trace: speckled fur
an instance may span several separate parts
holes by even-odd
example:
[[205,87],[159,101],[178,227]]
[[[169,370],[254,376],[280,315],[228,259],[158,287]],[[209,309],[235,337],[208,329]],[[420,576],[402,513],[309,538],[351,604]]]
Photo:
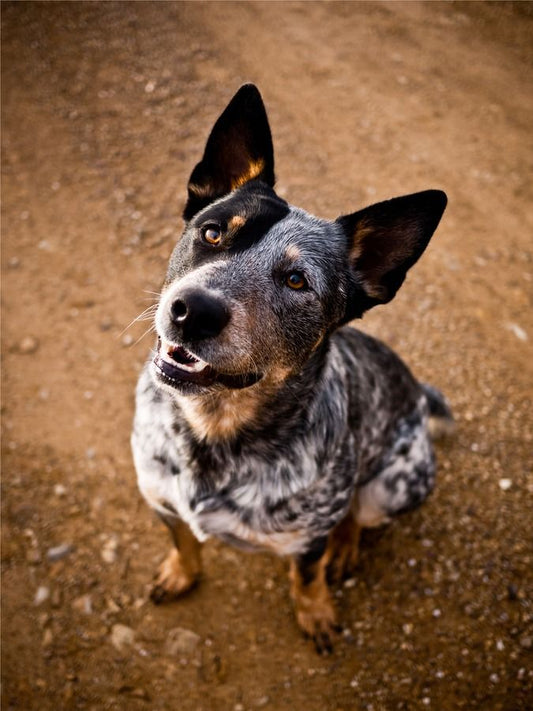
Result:
[[[200,542],[214,536],[245,549],[264,549],[294,557],[293,590],[304,630],[312,635],[314,623],[326,638],[334,615],[324,589],[327,538],[343,520],[347,531],[379,524],[422,503],[434,486],[435,460],[428,430],[429,414],[448,420],[452,418],[439,391],[419,384],[398,357],[381,342],[345,325],[375,304],[389,301],[426,245],[444,209],[445,195],[433,190],[379,204],[331,222],[289,205],[275,194],[270,131],[256,88],[243,87],[214,127],[203,158],[191,175],[185,229],[173,252],[156,318],[159,341],[138,382],[132,446],[139,485],[144,497],[172,529],[172,521],[184,521]],[[172,366],[171,358],[176,349],[208,365],[203,375],[188,377],[186,364]],[[172,579],[167,588],[185,589],[175,554],[159,577]],[[311,584],[307,570],[320,570],[321,581]],[[157,358],[164,343],[166,366]],[[192,304],[204,314],[196,319]],[[291,274],[298,288],[291,288]]]
[[433,452],[427,429],[428,407],[424,393],[405,367],[383,344],[349,327],[336,331],[320,354],[320,366],[311,367],[284,383],[264,408],[259,419],[251,428],[243,427],[234,439],[217,441],[198,440],[175,397],[155,385],[148,365],[139,381],[133,447],[140,488],[150,505],[167,515],[169,503],[202,541],[213,535],[246,548],[260,547],[284,554],[304,553],[313,540],[328,533],[348,510],[359,487],[359,520],[364,525],[377,525],[391,516],[414,507],[424,500],[433,487],[435,469]]

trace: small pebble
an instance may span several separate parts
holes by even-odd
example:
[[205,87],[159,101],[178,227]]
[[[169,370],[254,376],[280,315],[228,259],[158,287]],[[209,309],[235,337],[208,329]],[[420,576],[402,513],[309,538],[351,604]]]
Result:
[[66,487],[64,485],[60,484],[56,484],[54,487],[54,494],[58,497],[62,497],[66,495],[67,491]]
[[50,596],[50,589],[45,586],[39,586],[36,592],[34,599],[34,606],[38,606],[45,602]]
[[174,656],[181,654],[190,654],[196,651],[199,646],[201,641],[201,637],[193,631],[183,628],[173,628],[168,633],[165,648],[165,653]]
[[58,561],[66,557],[72,552],[73,548],[72,544],[68,543],[66,543],[50,548],[47,552],[47,557],[49,561],[54,562]]
[[533,646],[533,638],[529,636],[525,636],[520,639],[520,644],[523,648],[527,649],[531,649]]
[[125,625],[119,624],[115,624],[112,628],[110,639],[114,647],[119,651],[123,651],[124,649],[133,645],[135,641],[135,631],[131,628]]
[[114,537],[107,540],[102,549],[101,553],[101,557],[104,562],[108,564],[115,563],[118,557],[117,553],[118,547],[118,540]]
[[27,336],[19,342],[18,349],[21,354],[28,355],[32,354],[36,352],[39,346],[39,342],[36,338],[31,336]]
[[506,327],[516,336],[516,338],[523,342],[528,342],[528,337],[527,332],[521,327],[517,323],[506,323]]
[[507,478],[503,478],[499,480],[499,486],[502,491],[507,491],[511,488],[512,484],[512,480]]
[[353,633],[352,632],[350,628],[344,628],[342,631],[342,635],[345,641],[349,643],[353,643],[354,639]]
[[73,600],[72,605],[73,609],[86,615],[90,615],[93,611],[91,595],[85,594]]

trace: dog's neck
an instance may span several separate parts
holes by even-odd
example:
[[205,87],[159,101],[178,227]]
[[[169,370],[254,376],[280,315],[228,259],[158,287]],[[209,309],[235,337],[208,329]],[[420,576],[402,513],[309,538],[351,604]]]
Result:
[[315,389],[315,384],[324,363],[326,347],[321,347],[319,352],[315,352],[300,373],[292,374],[287,370],[280,370],[264,377],[255,385],[241,389],[226,389],[202,396],[177,396],[177,402],[186,421],[197,439],[209,443],[234,441],[244,429],[250,433],[268,428],[274,424],[274,414],[277,420],[285,410],[293,415],[305,410]]
[[244,429],[253,429],[259,422],[268,403],[275,395],[277,388],[262,381],[250,387],[241,389],[226,389],[204,396],[178,396],[178,403],[184,417],[197,439],[209,442],[218,442],[232,440]]

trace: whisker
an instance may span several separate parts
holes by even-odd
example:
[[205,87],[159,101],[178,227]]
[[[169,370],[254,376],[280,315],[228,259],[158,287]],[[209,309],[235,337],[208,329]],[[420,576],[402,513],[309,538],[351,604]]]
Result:
[[151,332],[155,332],[155,324],[152,324],[148,329],[144,331],[144,332],[135,342],[135,343],[131,346],[134,347],[139,344],[141,340]]
[[152,320],[157,310],[157,304],[152,304],[145,309],[126,326],[119,335],[119,338],[130,328],[136,323],[143,320]]

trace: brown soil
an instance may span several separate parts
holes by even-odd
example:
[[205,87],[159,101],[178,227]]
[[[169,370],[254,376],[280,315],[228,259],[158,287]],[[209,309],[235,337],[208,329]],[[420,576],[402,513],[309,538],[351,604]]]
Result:
[[[532,81],[533,13],[529,3],[282,3],[6,3],[2,3],[3,99],[3,513],[2,696],[4,709],[111,709],[250,710],[524,709],[531,708],[533,677],[532,425],[533,359]],[[151,301],[180,228],[186,181],[215,119],[242,81],[256,81],[263,93],[273,127],[280,193],[308,210],[330,217],[397,194],[433,187],[445,189],[451,202],[436,237],[393,304],[368,314],[363,326],[397,348],[419,377],[445,389],[459,421],[456,439],[439,448],[439,486],[426,507],[365,538],[357,576],[336,592],[344,631],[331,657],[319,657],[298,632],[289,600],[285,561],[266,555],[246,556],[215,542],[207,544],[203,585],[181,602],[156,608],[146,599],[151,576],[168,547],[166,534],[138,495],[128,442],[135,380],[149,347],[150,336],[141,340],[146,321],[123,330]]]

